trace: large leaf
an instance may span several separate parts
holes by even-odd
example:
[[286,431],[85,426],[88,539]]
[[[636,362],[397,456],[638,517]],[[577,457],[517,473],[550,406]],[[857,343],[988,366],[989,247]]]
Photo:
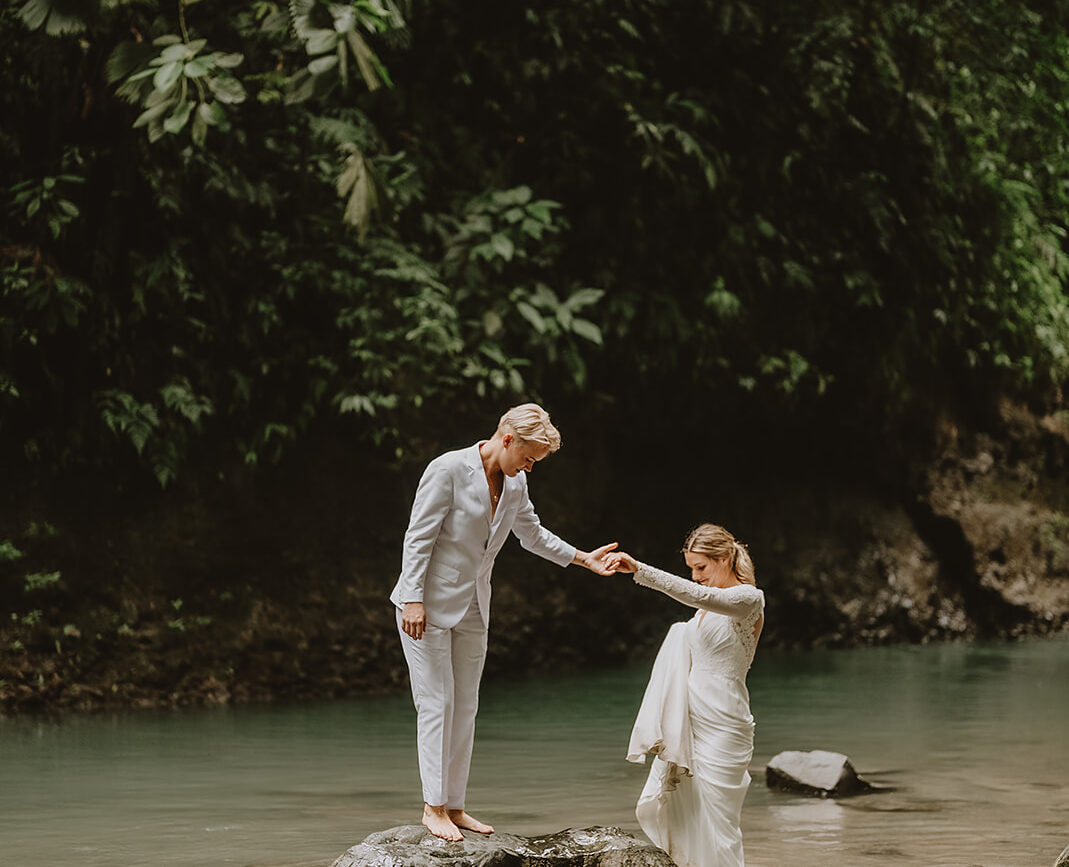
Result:
[[246,91],[240,80],[231,76],[213,76],[208,79],[209,88],[219,101],[226,104],[240,104],[246,100]]
[[382,65],[375,54],[360,35],[356,31],[350,30],[346,34],[349,45],[355,57],[362,76],[369,90],[374,91],[383,85],[376,69]]
[[156,90],[160,92],[167,92],[174,86],[182,74],[182,64],[176,61],[165,64],[160,67],[153,79],[153,84]]
[[359,238],[363,240],[369,229],[374,212],[379,208],[379,192],[372,168],[360,150],[355,144],[350,143],[342,146],[341,150],[347,154],[342,172],[337,181],[337,189],[339,196],[348,198],[343,217],[345,222],[357,229]]
[[305,45],[306,50],[309,55],[315,55],[336,50],[338,43],[339,36],[335,31],[323,29],[311,31],[308,35]]
[[144,111],[134,122],[133,127],[138,128],[143,127],[164,114],[175,104],[175,100],[168,100],[157,104]]
[[53,36],[60,36],[84,32],[86,28],[85,14],[86,4],[77,0],[29,0],[20,10],[19,15],[28,28],[35,31],[44,25],[46,34]]
[[187,100],[178,104],[173,113],[162,123],[165,131],[172,134],[176,134],[181,131],[189,120],[194,104],[192,101]]
[[600,328],[594,323],[584,319],[576,317],[571,324],[571,329],[574,333],[587,340],[599,346],[603,344],[602,334]]
[[118,82],[149,61],[156,53],[152,46],[143,42],[138,42],[131,40],[126,40],[119,43],[110,54],[105,67],[105,80],[110,84]]

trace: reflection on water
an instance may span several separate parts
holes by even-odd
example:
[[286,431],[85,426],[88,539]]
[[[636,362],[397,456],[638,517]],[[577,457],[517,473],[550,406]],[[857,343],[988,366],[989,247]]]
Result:
[[769,807],[768,812],[771,820],[781,833],[782,842],[786,844],[802,842],[830,846],[840,842],[844,810],[833,800],[810,800],[800,803],[795,803]]
[[[1063,779],[1069,756],[1069,641],[927,646],[801,653],[760,652],[749,682],[757,729],[752,785],[742,814],[749,867],[780,865],[969,865],[973,867],[1024,867],[1050,864],[1069,840],[1069,801]],[[20,867],[73,862],[85,867],[325,864],[372,831],[417,820],[420,804],[414,745],[414,713],[406,696],[312,705],[0,720],[0,863]],[[649,666],[484,687],[469,799],[473,812],[514,833],[536,834],[597,824],[615,824],[639,834],[632,810],[646,770],[622,760]],[[764,763],[779,750],[815,748],[846,752],[864,777],[893,791],[838,801],[812,800],[769,791],[763,784]]]

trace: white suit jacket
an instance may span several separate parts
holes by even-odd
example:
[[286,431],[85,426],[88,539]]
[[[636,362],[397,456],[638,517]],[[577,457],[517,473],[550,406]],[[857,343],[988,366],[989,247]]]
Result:
[[542,527],[528,495],[526,473],[520,470],[515,477],[504,477],[504,485],[493,521],[487,483],[478,444],[438,456],[427,466],[417,489],[403,546],[401,574],[389,599],[399,608],[408,602],[423,602],[429,624],[450,629],[462,619],[476,593],[484,624],[489,623],[491,589],[490,582],[494,560],[511,530],[524,548],[563,567],[574,561],[576,548]]

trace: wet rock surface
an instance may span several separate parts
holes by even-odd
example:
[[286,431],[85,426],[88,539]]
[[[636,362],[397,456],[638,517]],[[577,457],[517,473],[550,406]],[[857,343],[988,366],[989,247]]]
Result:
[[779,753],[770,760],[766,768],[766,783],[771,789],[816,797],[829,798],[847,797],[872,791],[874,786],[858,776],[848,757],[841,753],[819,750],[809,751],[787,751]]
[[330,867],[672,867],[673,862],[663,851],[614,827],[593,827],[580,830],[568,829],[549,835],[528,837],[499,832],[486,836],[466,831],[464,841],[454,843],[435,837],[421,825],[406,825],[372,834],[337,858]]
[[1066,847],[1054,862],[1054,867],[1069,867],[1069,846]]

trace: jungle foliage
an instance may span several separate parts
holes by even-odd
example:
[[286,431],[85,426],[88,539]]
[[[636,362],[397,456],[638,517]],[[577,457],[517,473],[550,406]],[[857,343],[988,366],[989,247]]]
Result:
[[979,403],[1006,392],[1047,407],[1058,405],[1069,368],[1067,273],[1069,49],[1067,5],[1039,0],[842,1],[616,0],[515,4],[468,0],[242,0],[25,0],[0,11],[0,192],[0,442],[8,467],[59,477],[85,467],[123,475],[151,472],[164,487],[196,465],[221,473],[275,459],[318,427],[334,427],[401,456],[428,427],[478,402],[601,393],[637,407],[648,395],[739,394],[770,414],[820,406],[893,433],[917,410],[944,402]]

